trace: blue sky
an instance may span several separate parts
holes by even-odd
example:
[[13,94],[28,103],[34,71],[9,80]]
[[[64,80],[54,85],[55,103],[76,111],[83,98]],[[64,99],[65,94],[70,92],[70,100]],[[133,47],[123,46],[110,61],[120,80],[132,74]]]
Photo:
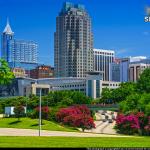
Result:
[[[68,0],[69,2],[78,3],[84,4],[92,19],[92,27],[94,35],[94,48],[111,49],[116,51],[116,56],[120,57],[133,56],[150,56],[149,52],[150,50],[150,23],[145,23],[144,20],[145,13],[144,9],[146,5],[150,5],[150,0]],[[12,29],[15,33],[15,38],[18,39],[31,40],[36,41],[39,45],[39,62],[47,64],[54,65],[54,35],[56,23],[56,17],[60,11],[62,7],[64,0],[0,0],[0,33],[4,30],[6,23],[7,15],[9,18]]]

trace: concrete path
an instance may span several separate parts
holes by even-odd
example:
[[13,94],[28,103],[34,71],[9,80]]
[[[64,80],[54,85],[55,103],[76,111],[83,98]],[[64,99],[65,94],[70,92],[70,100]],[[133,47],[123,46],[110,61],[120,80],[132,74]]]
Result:
[[[68,132],[56,131],[52,131],[42,130],[41,132],[41,136],[59,136],[74,137],[133,137],[131,136],[114,135],[102,134],[90,133],[84,133],[80,132],[82,133],[74,132]],[[0,128],[0,136],[39,136],[39,132],[38,130],[30,129],[24,129],[8,128]]]

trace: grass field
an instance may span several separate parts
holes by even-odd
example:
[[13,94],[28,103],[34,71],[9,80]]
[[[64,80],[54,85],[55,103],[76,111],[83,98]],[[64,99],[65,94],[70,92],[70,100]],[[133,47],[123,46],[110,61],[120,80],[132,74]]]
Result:
[[90,137],[92,138],[86,137],[82,138],[78,137],[7,137],[3,136],[5,137],[0,137],[0,147],[73,147],[96,147],[150,147],[150,138],[148,137],[138,137],[126,138],[114,137],[96,137],[98,138]]
[[[18,123],[18,119],[16,118],[0,118],[0,128],[20,128],[24,129],[22,128],[27,129],[36,129],[40,128],[38,126],[38,119],[23,118],[22,117]],[[77,131],[76,132],[78,131],[74,128],[68,127],[64,127],[56,123],[49,121],[43,120],[42,123],[43,121],[42,129],[45,130],[60,131],[75,131],[73,132]]]

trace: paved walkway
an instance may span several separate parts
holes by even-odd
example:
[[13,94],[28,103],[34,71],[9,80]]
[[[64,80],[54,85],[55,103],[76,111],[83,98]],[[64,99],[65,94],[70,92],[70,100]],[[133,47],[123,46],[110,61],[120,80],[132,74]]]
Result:
[[[67,136],[72,137],[131,137],[133,136],[129,136],[115,135],[101,134],[91,133],[86,133],[70,132],[56,131],[52,131],[42,130],[41,132],[41,136],[65,136],[69,137]],[[0,136],[39,136],[39,132],[38,130],[30,129],[24,129],[8,128],[0,128]]]

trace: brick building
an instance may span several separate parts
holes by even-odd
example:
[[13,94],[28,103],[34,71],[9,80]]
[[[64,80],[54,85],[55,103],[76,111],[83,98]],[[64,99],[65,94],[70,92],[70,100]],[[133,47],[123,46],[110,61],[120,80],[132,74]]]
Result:
[[30,78],[38,79],[39,78],[53,78],[54,76],[54,68],[50,66],[44,65],[40,65],[42,66],[39,66],[34,69],[30,70]]

